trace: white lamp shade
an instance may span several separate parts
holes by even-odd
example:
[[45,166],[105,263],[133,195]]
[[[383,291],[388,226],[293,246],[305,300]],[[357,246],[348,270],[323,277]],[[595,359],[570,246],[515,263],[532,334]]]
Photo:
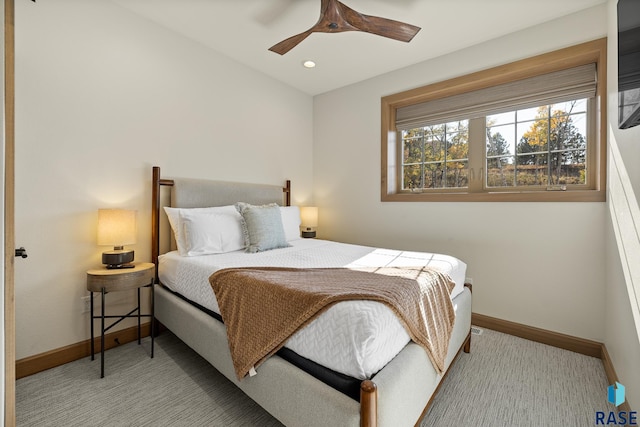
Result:
[[98,209],[98,223],[97,244],[101,245],[117,247],[136,243],[136,221],[137,211],[133,210],[117,209]]
[[318,225],[318,207],[301,207],[300,211],[301,213],[301,226],[308,228],[316,228]]

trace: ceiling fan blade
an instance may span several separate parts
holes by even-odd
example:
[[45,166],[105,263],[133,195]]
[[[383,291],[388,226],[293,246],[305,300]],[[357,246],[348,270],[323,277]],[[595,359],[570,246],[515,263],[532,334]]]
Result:
[[385,18],[364,15],[365,21],[351,24],[362,31],[404,42],[408,42],[412,40],[415,35],[421,30],[421,28],[413,25]]
[[311,33],[316,32],[324,18],[331,2],[336,0],[321,0],[320,16],[318,21],[313,27],[306,31],[288,38],[280,42],[268,49],[273,52],[283,55],[285,54],[309,36]]
[[348,31],[361,31],[405,42],[410,42],[421,28],[413,25],[390,19],[362,14],[348,7],[338,0],[321,0],[321,7],[319,20],[313,27],[306,31],[282,41],[268,49],[282,56],[314,32],[321,32],[334,33]]
[[365,16],[366,20],[362,23],[353,24],[362,31],[404,42],[410,42],[416,34],[421,30],[421,28],[407,23],[379,17],[371,16]]
[[312,30],[308,30],[304,32],[296,35],[295,35],[284,40],[267,49],[273,52],[283,55],[289,51],[309,36],[313,32]]
[[362,14],[350,8],[342,3],[340,3],[342,10],[347,21],[354,27],[361,31],[405,42],[411,41],[416,34],[421,30],[421,28],[410,24],[390,19],[374,16]]

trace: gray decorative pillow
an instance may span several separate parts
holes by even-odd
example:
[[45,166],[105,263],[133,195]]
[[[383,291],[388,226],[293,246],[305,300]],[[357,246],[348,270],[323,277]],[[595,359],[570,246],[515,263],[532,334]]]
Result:
[[279,248],[290,247],[286,239],[281,216],[280,207],[275,203],[267,205],[258,206],[240,202],[236,204],[236,208],[242,217],[242,227],[246,245],[246,252],[253,253],[265,251]]

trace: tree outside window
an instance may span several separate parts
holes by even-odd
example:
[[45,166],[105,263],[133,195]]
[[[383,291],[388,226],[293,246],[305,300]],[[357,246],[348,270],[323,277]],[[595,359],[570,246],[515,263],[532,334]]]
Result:
[[510,112],[487,117],[486,136],[487,140],[486,157],[486,186],[491,187],[530,186],[557,186],[577,184],[581,185],[586,184],[586,108],[587,104],[586,100],[577,100],[569,102]]

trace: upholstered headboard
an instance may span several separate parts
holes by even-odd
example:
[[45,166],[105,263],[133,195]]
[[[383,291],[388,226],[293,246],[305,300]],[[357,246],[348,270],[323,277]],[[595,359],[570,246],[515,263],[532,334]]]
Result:
[[175,178],[171,191],[170,206],[182,208],[208,207],[232,205],[240,201],[257,205],[272,203],[283,205],[284,201],[283,194],[283,187],[279,186],[260,184],[253,184],[184,178]]
[[[276,203],[282,206],[290,206],[290,181],[286,181],[286,186],[262,184],[256,184],[185,178],[162,179],[159,167],[153,166],[152,199],[152,260],[156,265],[156,280],[158,256],[168,250],[171,246],[171,239],[172,234],[163,207],[166,206],[184,208],[209,207],[232,205],[239,201],[258,205]],[[163,192],[161,187],[171,187],[171,192]]]

